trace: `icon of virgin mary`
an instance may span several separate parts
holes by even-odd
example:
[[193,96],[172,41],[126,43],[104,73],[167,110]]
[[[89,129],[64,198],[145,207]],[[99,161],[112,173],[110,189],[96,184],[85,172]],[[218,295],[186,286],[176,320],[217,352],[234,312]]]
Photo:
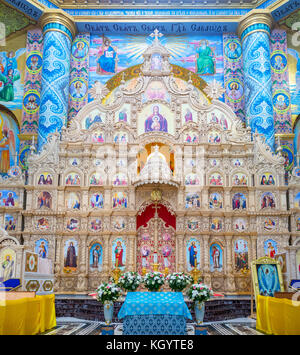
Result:
[[153,109],[153,113],[146,119],[145,124],[145,132],[154,131],[159,131],[168,132],[168,125],[167,121],[159,112],[159,106],[154,106]]

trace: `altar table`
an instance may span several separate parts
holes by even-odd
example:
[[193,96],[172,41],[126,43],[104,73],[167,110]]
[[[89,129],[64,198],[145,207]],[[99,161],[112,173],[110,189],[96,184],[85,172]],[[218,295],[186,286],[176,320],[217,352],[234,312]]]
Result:
[[0,300],[0,335],[34,335],[43,332],[56,326],[55,303],[55,297],[52,293],[52,295],[37,296],[33,298],[24,298],[13,300]]
[[128,292],[125,301],[120,310],[118,316],[119,319],[124,318],[123,325],[123,335],[186,335],[186,318],[191,319],[193,318],[185,302],[181,292]]
[[256,328],[257,330],[267,334],[282,335],[300,335],[300,302],[289,300],[289,299],[269,297],[263,296],[258,295],[256,302],[257,315]]

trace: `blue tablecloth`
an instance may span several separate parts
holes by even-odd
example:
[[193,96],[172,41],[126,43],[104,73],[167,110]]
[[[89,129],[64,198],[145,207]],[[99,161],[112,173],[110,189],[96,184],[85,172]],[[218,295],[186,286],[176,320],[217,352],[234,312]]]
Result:
[[192,316],[184,300],[183,296],[181,292],[128,292],[125,301],[122,306],[118,314],[118,318],[121,319],[127,316],[144,315],[171,315],[182,316],[189,319],[192,319]]

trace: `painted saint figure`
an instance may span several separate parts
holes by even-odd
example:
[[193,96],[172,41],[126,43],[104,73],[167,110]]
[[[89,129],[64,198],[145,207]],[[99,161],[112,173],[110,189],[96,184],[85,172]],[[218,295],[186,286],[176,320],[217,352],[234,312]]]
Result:
[[196,50],[197,55],[196,64],[196,73],[201,75],[206,74],[214,74],[215,70],[214,66],[213,53],[212,49],[208,46],[208,41],[206,40],[201,40],[199,46]]
[[117,58],[117,53],[114,47],[112,45],[111,47],[111,42],[108,38],[104,37],[103,36],[102,43],[102,47],[99,52],[99,58],[97,62],[97,73],[100,74],[107,74],[114,73],[116,72]]
[[124,266],[123,261],[123,249],[122,244],[119,240],[117,243],[117,245],[114,251],[115,255],[115,267],[122,267]]
[[14,74],[14,73],[13,69],[9,69],[7,74],[6,76],[1,74],[0,75],[0,82],[1,80],[4,84],[4,86],[1,92],[0,93],[0,100],[8,102],[10,101],[14,101],[14,82],[20,79],[20,74],[18,73]]
[[65,263],[65,267],[69,267],[76,268],[77,266],[77,261],[76,250],[73,244],[73,242],[70,242],[67,252],[66,260]]
[[192,241],[191,246],[189,248],[189,258],[190,266],[192,267],[197,266],[197,249],[196,245],[194,241]]
[[168,132],[168,125],[167,121],[159,112],[159,106],[154,106],[153,109],[153,113],[146,119],[145,124],[145,132],[154,131],[159,131]]

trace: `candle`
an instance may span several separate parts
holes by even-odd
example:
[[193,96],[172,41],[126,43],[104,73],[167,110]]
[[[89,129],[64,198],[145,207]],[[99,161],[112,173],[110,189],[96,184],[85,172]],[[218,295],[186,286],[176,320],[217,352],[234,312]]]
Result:
[[158,261],[157,256],[157,252],[154,252],[154,258],[153,259],[155,264],[157,264]]

